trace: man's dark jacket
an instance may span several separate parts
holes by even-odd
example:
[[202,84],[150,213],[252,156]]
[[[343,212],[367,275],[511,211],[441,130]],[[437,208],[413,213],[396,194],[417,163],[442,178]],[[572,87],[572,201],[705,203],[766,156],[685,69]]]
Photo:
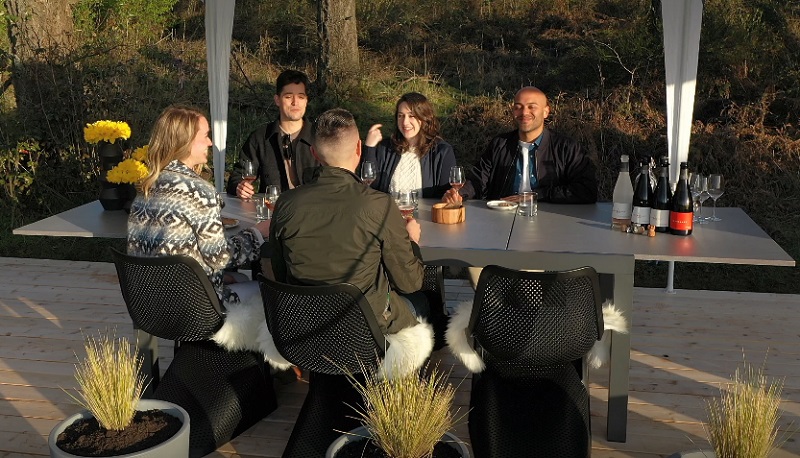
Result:
[[[535,154],[537,183],[536,189],[539,201],[559,203],[594,203],[597,199],[596,167],[593,160],[576,141],[545,128],[540,144]],[[493,200],[517,194],[518,190],[513,188],[516,175],[517,161],[521,153],[518,134],[516,130],[498,136],[492,139],[482,156],[469,173],[468,181],[460,192],[464,197]]]
[[[438,138],[430,150],[420,161],[422,180],[422,198],[441,198],[450,187],[449,180],[449,175],[451,167],[456,165],[456,160],[453,148],[450,144]],[[371,187],[384,192],[389,192],[392,177],[399,162],[401,156],[395,149],[391,139],[384,139],[375,147],[363,147],[362,160],[374,162],[376,170],[376,178]]]
[[[265,192],[268,185],[278,185],[282,191],[290,189],[283,158],[283,149],[280,144],[281,136],[279,120],[258,128],[251,133],[242,148],[239,162],[235,163],[227,184],[227,192],[231,195],[236,195],[236,188],[242,180],[242,160],[250,159],[257,168],[260,181],[259,192]],[[319,165],[310,150],[312,138],[312,123],[304,118],[303,126],[294,143],[294,150],[293,165],[299,184],[303,184],[313,173],[313,168]]]
[[412,312],[398,294],[416,292],[422,288],[424,268],[419,255],[419,247],[411,241],[405,227],[405,222],[391,196],[366,186],[351,172],[341,168],[324,166],[316,169],[311,182],[281,194],[271,222],[269,242],[273,250],[271,261],[276,280],[290,284],[311,285],[323,285],[345,282],[353,284],[364,293],[384,333],[392,333],[417,324]]

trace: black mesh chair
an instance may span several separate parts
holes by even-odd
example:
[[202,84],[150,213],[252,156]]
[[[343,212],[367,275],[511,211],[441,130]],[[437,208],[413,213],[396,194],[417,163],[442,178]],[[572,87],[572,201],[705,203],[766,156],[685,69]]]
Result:
[[486,366],[484,371],[474,375],[470,404],[469,431],[475,456],[496,458],[530,456],[555,457],[589,457],[591,448],[591,435],[588,392],[581,379],[579,362],[601,336],[603,328],[600,293],[597,273],[590,267],[561,272],[524,272],[488,265],[481,273],[467,332]]
[[[199,264],[192,258],[181,255],[157,257],[141,257],[131,256],[112,250],[123,296],[135,328],[159,338],[176,341],[175,357],[155,389],[152,398],[170,401],[183,407],[189,414],[191,423],[190,432],[191,456],[203,456],[213,451],[263,418],[278,407],[271,377],[261,354],[248,351],[230,351],[209,340],[224,323],[225,315],[212,284]],[[158,372],[157,361],[151,371]]]
[[352,407],[363,407],[363,401],[345,374],[349,373],[360,378],[364,368],[374,369],[385,353],[387,345],[368,302],[359,289],[349,283],[326,286],[295,286],[274,282],[261,275],[259,280],[264,301],[266,320],[277,349],[286,360],[309,372],[309,390],[282,457],[299,458],[321,458],[332,441],[342,434],[337,431],[348,431],[360,426]]

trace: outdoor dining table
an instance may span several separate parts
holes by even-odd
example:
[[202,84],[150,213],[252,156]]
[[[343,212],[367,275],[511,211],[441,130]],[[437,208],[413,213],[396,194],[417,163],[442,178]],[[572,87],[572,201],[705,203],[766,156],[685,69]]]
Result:
[[[530,219],[512,211],[491,209],[482,201],[465,201],[466,219],[464,223],[448,225],[431,223],[431,207],[435,200],[425,199],[419,202],[418,217],[422,230],[420,245],[425,263],[456,266],[482,266],[493,264],[519,269],[563,270],[590,265],[600,274],[605,296],[613,301],[630,322],[633,300],[634,260],[649,260],[784,266],[795,266],[795,261],[739,208],[717,208],[716,213],[723,221],[695,226],[693,234],[687,237],[658,234],[655,238],[610,230],[611,204],[571,205],[539,204],[538,215]],[[104,211],[98,200],[13,230],[14,235],[34,235],[125,238],[127,215],[122,211]],[[612,338],[609,378],[607,437],[609,441],[624,442],[626,438],[630,352],[630,335],[615,333]],[[239,229],[255,223],[254,203],[227,196],[222,215],[240,220]]]

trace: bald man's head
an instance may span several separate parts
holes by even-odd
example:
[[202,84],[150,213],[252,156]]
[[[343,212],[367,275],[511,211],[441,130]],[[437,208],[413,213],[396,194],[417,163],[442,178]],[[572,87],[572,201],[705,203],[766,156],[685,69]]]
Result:
[[350,169],[353,164],[358,164],[360,141],[358,130],[352,114],[345,109],[335,108],[322,113],[316,120],[313,147],[320,161],[327,165]]
[[516,93],[512,110],[513,117],[518,128],[518,133],[521,141],[532,142],[541,135],[544,128],[544,120],[550,115],[550,110],[549,103],[545,94],[540,89],[530,86],[522,88]]

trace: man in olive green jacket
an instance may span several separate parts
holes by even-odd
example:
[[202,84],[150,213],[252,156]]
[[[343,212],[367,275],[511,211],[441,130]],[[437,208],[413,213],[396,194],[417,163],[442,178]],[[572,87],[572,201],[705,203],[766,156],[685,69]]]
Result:
[[311,182],[283,193],[276,205],[270,228],[270,243],[274,251],[271,260],[276,281],[292,284],[319,285],[347,282],[359,287],[368,301],[384,334],[392,334],[418,324],[417,318],[427,317],[430,312],[425,295],[419,292],[423,282],[424,269],[417,244],[421,233],[419,223],[414,220],[405,221],[390,195],[365,186],[354,172],[360,161],[361,143],[355,121],[350,113],[342,109],[332,109],[318,116],[312,151],[324,166],[317,169]]

